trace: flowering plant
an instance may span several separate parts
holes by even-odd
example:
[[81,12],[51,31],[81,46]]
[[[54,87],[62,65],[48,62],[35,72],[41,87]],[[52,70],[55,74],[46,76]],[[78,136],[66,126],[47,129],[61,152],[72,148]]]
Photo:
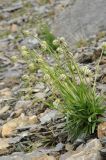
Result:
[[[31,73],[35,71],[34,70],[36,65],[37,64],[39,68],[43,71],[44,75],[43,80],[48,83],[51,89],[53,98],[55,101],[49,104],[49,105],[63,113],[65,118],[66,118],[66,128],[72,141],[76,139],[78,137],[83,135],[85,137],[89,135],[90,134],[94,134],[96,130],[97,124],[101,121],[100,116],[104,113],[105,109],[103,105],[103,98],[99,95],[97,94],[96,89],[96,77],[87,66],[80,66],[74,56],[70,51],[68,46],[63,37],[53,40],[53,45],[57,47],[57,49],[53,51],[53,48],[45,41],[42,42],[38,37],[34,37],[38,39],[41,47],[41,51],[47,51],[50,53],[49,56],[52,56],[53,60],[54,60],[52,64],[49,64],[47,60],[47,56],[43,57],[41,54],[37,54],[34,50],[33,52],[26,49],[26,47],[22,47],[22,54],[27,63],[30,62],[29,67],[28,67]],[[94,84],[91,80],[89,84],[86,78],[90,78],[94,79]],[[26,78],[28,77],[23,77]]]

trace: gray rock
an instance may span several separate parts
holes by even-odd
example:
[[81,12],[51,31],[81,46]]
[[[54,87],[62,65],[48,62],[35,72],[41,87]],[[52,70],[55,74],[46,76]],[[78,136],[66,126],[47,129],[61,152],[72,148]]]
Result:
[[98,83],[97,85],[97,89],[99,89],[101,91],[105,94],[106,94],[106,84],[102,84]]
[[106,15],[106,1],[104,0],[83,0],[76,0],[71,6],[66,8],[63,12],[61,12],[59,16],[56,17],[53,23],[53,29],[58,36],[63,36],[71,43],[72,43],[79,40],[80,39],[88,38],[92,35],[102,30],[105,30],[106,28],[106,23],[105,19]]
[[85,145],[82,145],[78,147],[76,151],[72,152],[72,151],[67,152],[67,154],[64,154],[67,156],[62,155],[60,158],[60,160],[101,160],[101,157],[99,151],[100,150],[102,149],[102,146],[99,140],[100,139],[94,139],[90,141]]
[[22,109],[27,108],[28,108],[32,106],[32,102],[31,101],[27,101],[21,100],[17,102],[15,108],[16,110],[20,108],[24,108]]
[[6,38],[1,40],[0,38],[0,51],[2,51],[6,50],[7,47],[9,42],[9,38]]
[[33,125],[30,125],[26,126],[18,127],[17,130],[19,132],[21,132],[29,130],[32,126]]
[[18,72],[18,67],[17,70],[11,70],[13,69],[8,70],[6,74],[5,75],[6,78],[15,78],[13,77],[19,78],[21,73],[21,71]]
[[7,106],[2,106],[4,107],[0,108],[0,119],[5,120],[9,117],[9,112],[8,111],[10,108],[10,106],[6,105]]
[[8,143],[11,144],[15,144],[19,142],[21,142],[19,141],[23,138],[20,136],[16,136],[18,137],[14,137],[8,138]]
[[18,69],[13,69],[15,68],[11,69],[13,68],[10,69],[5,72],[4,72],[3,76],[5,84],[7,87],[13,87],[13,85],[18,84],[19,84],[20,79],[19,81],[19,79],[22,73],[22,71],[17,68]]
[[49,12],[48,8],[46,6],[42,6],[40,7],[36,6],[35,9],[36,12],[39,12],[39,14],[43,14]]
[[40,82],[41,83],[36,84],[35,88],[41,90],[43,90],[45,87],[44,83]]
[[28,17],[24,15],[22,16],[17,18],[17,17],[8,21],[1,22],[3,23],[1,24],[7,25],[16,24],[20,25],[22,22],[26,22],[28,18]]
[[103,160],[105,160],[106,158],[106,148],[103,149],[102,150],[101,148],[100,153],[103,158]]
[[34,96],[39,99],[45,99],[46,95],[46,94],[42,92],[39,92],[34,95]]
[[3,12],[12,12],[19,9],[23,7],[22,2],[21,1],[17,3],[13,3],[12,6],[7,8],[3,9]]
[[39,41],[37,39],[33,38],[31,38],[27,37],[26,39],[22,41],[21,45],[26,45],[28,48],[33,49],[38,47],[39,45]]
[[52,110],[40,118],[41,124],[44,124],[49,122],[50,120],[55,119],[56,115],[57,117],[58,112],[56,110]]
[[[30,153],[26,154],[22,152],[16,152],[11,155],[6,156],[2,156],[1,155],[0,160],[33,160],[37,158],[38,159],[37,157],[40,157],[48,153],[49,152],[51,151],[42,150],[40,151],[34,151]],[[56,160],[53,158],[49,159],[52,160]],[[47,160],[49,160],[48,158]]]
[[101,140],[102,145],[105,146],[106,146],[106,137],[103,137]]
[[5,106],[1,108],[0,109],[0,115],[1,115],[8,111],[10,107],[9,106]]
[[[1,155],[0,160],[28,160],[24,154],[22,153],[14,153],[14,154],[6,156],[2,156]],[[28,158],[29,158],[29,157],[28,156]]]
[[55,151],[59,152],[60,151],[63,149],[64,145],[65,144],[59,143],[58,143],[55,148]]
[[2,138],[0,138],[0,156],[6,154],[11,153],[12,149],[9,143],[8,144],[8,139]]
[[[7,67],[11,65],[10,60],[8,58],[1,56],[0,57],[0,69],[4,67]],[[5,43],[5,45],[6,45],[6,44]]]

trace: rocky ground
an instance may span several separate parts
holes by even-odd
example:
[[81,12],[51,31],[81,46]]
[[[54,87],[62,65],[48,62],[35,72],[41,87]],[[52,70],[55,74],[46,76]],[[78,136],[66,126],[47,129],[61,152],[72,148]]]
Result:
[[68,6],[65,10],[55,17],[55,20],[53,26],[55,32],[58,36],[62,34],[66,39],[67,37],[68,42],[72,43],[72,44],[80,39],[85,39],[90,37],[97,33],[97,32],[106,30],[106,25],[105,18],[106,14],[105,10],[106,6],[106,1],[104,0],[83,0],[71,0],[70,2],[70,6]]
[[[97,160],[101,159],[99,150],[104,155],[106,155],[106,122],[100,125],[98,133],[99,138],[90,139],[86,144],[80,139],[77,143],[81,144],[76,151],[73,151],[73,146],[69,142],[67,138],[67,133],[63,130],[64,124],[64,118],[61,114],[54,110],[49,109],[42,103],[36,100],[41,97],[44,101],[50,94],[50,90],[39,78],[42,72],[38,71],[36,83],[33,89],[33,97],[35,98],[29,99],[27,97],[27,93],[29,92],[29,88],[24,88],[21,78],[25,70],[25,65],[21,59],[15,64],[12,63],[11,58],[12,55],[20,55],[20,51],[18,50],[18,46],[25,45],[32,49],[38,47],[38,41],[31,38],[24,38],[23,33],[24,30],[29,30],[35,35],[37,31],[37,26],[39,19],[47,20],[50,25],[52,25],[54,18],[62,12],[73,3],[68,0],[58,0],[54,1],[50,0],[49,3],[42,5],[40,0],[3,0],[5,1],[0,0],[0,160],[53,160],[57,159],[62,160],[81,160],[79,159]],[[89,65],[92,71],[93,69],[94,71],[95,61],[100,55],[101,49],[101,44],[106,41],[106,32],[104,31],[93,36],[87,41],[83,40],[76,43],[76,47],[77,48],[73,47],[73,51],[78,57],[80,63]],[[106,57],[104,54],[100,63],[100,72],[97,84],[98,92],[102,92],[106,97]],[[104,115],[104,119],[106,118]]]

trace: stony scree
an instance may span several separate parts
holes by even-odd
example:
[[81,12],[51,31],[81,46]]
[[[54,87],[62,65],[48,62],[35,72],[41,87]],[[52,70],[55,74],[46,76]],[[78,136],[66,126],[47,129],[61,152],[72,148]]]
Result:
[[[96,0],[92,1],[82,0],[48,0],[49,3],[41,4],[42,0],[21,0],[17,3],[16,0],[5,0],[0,2],[0,160],[56,160],[60,158],[60,160],[73,160],[78,159],[99,160],[100,156],[105,157],[106,153],[106,127],[105,122],[100,124],[98,127],[98,137],[101,140],[95,138],[86,142],[82,139],[80,145],[76,147],[76,151],[73,151],[73,145],[71,145],[66,132],[63,128],[65,127],[65,117],[56,111],[48,108],[41,102],[44,101],[51,95],[50,88],[46,86],[44,82],[41,81],[42,73],[39,69],[35,75],[36,80],[35,85],[32,89],[32,96],[30,100],[28,95],[30,87],[25,88],[21,79],[22,75],[26,73],[26,67],[24,61],[18,60],[15,65],[10,58],[13,56],[21,56],[19,49],[22,45],[25,45],[31,49],[39,49],[39,45],[38,41],[30,37],[24,37],[23,31],[27,30],[31,32],[31,34],[36,35],[37,31],[38,17],[43,18],[43,21],[47,20],[52,27],[57,35],[65,36],[70,44],[77,39],[86,38],[90,39],[87,41],[84,39],[76,43],[77,48],[72,47],[72,51],[76,56],[81,65],[88,65],[90,69],[94,72],[95,68],[94,69],[95,64],[101,53],[101,44],[106,41],[106,33],[104,30],[106,25],[104,19],[106,12],[105,13],[106,4],[105,0]],[[98,93],[102,93],[106,96],[106,56],[104,55],[100,64],[100,72],[97,85]],[[53,66],[53,58],[48,55],[47,60]],[[100,30],[100,32],[96,35],[94,34]],[[106,115],[104,115],[104,119],[106,120]],[[90,83],[92,80],[88,79]]]
[[55,18],[52,25],[53,25],[53,29],[57,36],[63,36],[71,43],[75,42],[81,39],[85,39],[101,31],[106,29],[106,23],[104,17],[105,19],[106,14],[105,9],[106,5],[106,1],[104,0],[83,0],[76,0],[74,3],[65,9],[57,16]]

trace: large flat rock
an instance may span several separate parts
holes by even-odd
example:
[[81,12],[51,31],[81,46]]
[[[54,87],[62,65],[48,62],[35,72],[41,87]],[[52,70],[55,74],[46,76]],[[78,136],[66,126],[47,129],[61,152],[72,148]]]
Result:
[[57,36],[63,36],[71,43],[72,43],[79,40],[80,39],[84,38],[88,38],[94,34],[95,34],[106,29],[106,19],[105,21],[106,15],[106,0],[74,0],[74,3],[68,7],[63,10],[65,11],[61,11],[61,13],[57,16],[55,18],[52,27],[53,25],[53,29]]

